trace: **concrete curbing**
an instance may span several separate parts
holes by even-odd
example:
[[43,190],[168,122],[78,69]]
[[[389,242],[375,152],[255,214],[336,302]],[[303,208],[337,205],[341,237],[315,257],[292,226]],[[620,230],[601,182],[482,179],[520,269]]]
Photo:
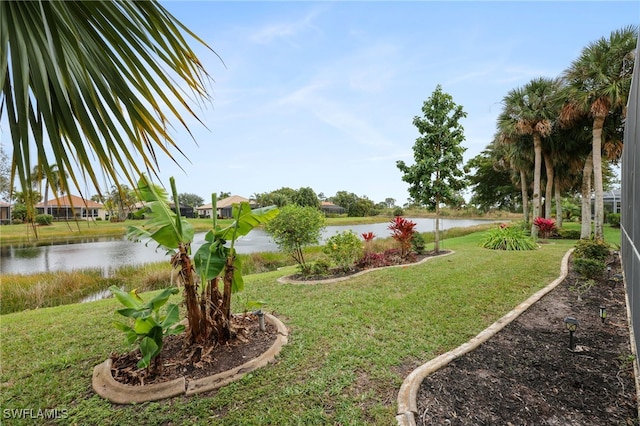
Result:
[[433,359],[412,371],[405,379],[399,391],[397,400],[398,406],[396,421],[399,426],[416,426],[415,417],[417,413],[417,395],[422,382],[426,376],[445,366],[453,360],[475,349],[515,319],[536,302],[562,282],[568,273],[568,260],[574,249],[570,249],[562,258],[560,276],[544,288],[534,294],[469,341],[454,349]]
[[216,389],[241,379],[247,373],[253,371],[274,361],[284,345],[288,343],[288,331],[285,325],[273,315],[265,314],[265,319],[276,327],[278,336],[270,348],[261,355],[233,369],[200,379],[191,381],[187,381],[185,377],[181,377],[168,382],[141,386],[131,386],[117,382],[113,377],[111,372],[112,360],[108,359],[93,368],[92,386],[95,392],[102,397],[116,404],[132,404],[158,400],[183,395],[188,396]]

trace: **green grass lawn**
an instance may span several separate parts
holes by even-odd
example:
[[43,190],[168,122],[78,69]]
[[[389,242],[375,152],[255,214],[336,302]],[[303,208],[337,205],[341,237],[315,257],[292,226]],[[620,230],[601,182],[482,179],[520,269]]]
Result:
[[[135,425],[140,424],[308,425],[389,425],[395,422],[397,392],[405,376],[417,366],[465,342],[559,275],[561,259],[576,241],[554,240],[535,251],[521,252],[490,251],[479,247],[482,232],[442,241],[441,248],[456,253],[415,266],[378,270],[340,283],[313,285],[279,284],[276,278],[295,272],[293,266],[274,272],[246,276],[245,300],[263,300],[268,303],[265,310],[278,316],[290,330],[289,344],[284,347],[276,363],[256,371],[216,392],[130,406],[114,406],[96,395],[91,388],[92,369],[113,351],[125,352],[123,337],[111,324],[118,303],[113,299],[27,311],[0,316],[1,372],[0,406],[3,414],[9,409],[65,409],[70,417],[63,424]],[[619,241],[619,230],[609,231],[608,242]],[[21,424],[3,417],[3,424]],[[235,310],[241,309],[240,301],[236,300]]]

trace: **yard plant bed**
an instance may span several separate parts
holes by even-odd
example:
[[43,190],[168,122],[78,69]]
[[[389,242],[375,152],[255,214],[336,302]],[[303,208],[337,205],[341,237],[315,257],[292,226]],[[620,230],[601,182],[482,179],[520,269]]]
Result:
[[[609,278],[621,273],[619,258],[611,256],[607,263],[613,268],[609,276],[606,272],[601,278],[591,281],[577,275],[569,261],[569,273],[562,282],[494,336],[474,350],[456,359],[424,379],[418,393],[416,423],[420,425],[598,425],[637,425],[638,414],[634,373],[626,306],[625,290],[622,281]],[[564,321],[565,317],[573,317],[581,321],[574,335],[575,351],[569,350],[570,340]],[[599,306],[605,306],[607,318],[603,324],[599,314]]]
[[330,282],[344,280],[363,273],[386,267],[399,267],[419,264],[431,258],[439,256],[443,256],[451,253],[451,250],[440,250],[436,253],[435,251],[426,251],[419,254],[414,252],[404,258],[400,257],[397,250],[388,250],[387,252],[373,255],[379,256],[379,261],[374,264],[362,264],[363,262],[358,263],[347,270],[340,268],[332,268],[323,274],[304,274],[298,273],[280,278],[279,282],[288,282],[299,283]]
[[237,332],[236,338],[226,344],[198,344],[188,345],[183,335],[172,335],[165,338],[163,348],[160,354],[160,370],[154,374],[149,374],[146,369],[140,369],[135,365],[142,358],[139,350],[121,354],[111,353],[112,364],[111,372],[114,379],[122,384],[135,386],[156,384],[170,381],[184,376],[187,381],[200,379],[233,369],[261,355],[271,347],[278,335],[278,330],[273,324],[266,322],[264,331],[260,331],[258,317],[253,314],[232,316],[232,322]]

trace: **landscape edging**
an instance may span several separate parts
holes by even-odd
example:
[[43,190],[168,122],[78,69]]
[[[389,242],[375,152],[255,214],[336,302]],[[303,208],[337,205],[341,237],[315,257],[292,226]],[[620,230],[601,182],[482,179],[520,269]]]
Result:
[[413,370],[404,380],[399,391],[397,400],[398,406],[396,421],[399,426],[416,426],[415,416],[417,412],[417,397],[419,389],[425,377],[445,366],[455,359],[475,349],[494,335],[524,312],[531,306],[563,281],[568,273],[568,264],[570,256],[574,249],[572,247],[564,256],[561,262],[561,269],[560,276],[551,283],[531,296],[470,340],[456,348],[433,359]]
[[189,396],[199,393],[216,389],[240,379],[247,373],[264,366],[273,361],[284,345],[288,343],[288,331],[285,325],[275,316],[265,313],[265,320],[277,327],[277,336],[275,341],[263,354],[233,369],[200,379],[189,381],[183,376],[168,382],[138,386],[126,385],[116,381],[111,374],[112,359],[108,359],[94,367],[92,378],[92,387],[97,394],[115,404],[132,404],[153,401],[181,395]]

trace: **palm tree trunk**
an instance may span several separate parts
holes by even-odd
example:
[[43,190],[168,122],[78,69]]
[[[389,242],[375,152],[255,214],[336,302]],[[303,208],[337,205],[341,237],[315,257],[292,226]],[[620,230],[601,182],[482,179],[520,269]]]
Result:
[[529,223],[529,214],[528,191],[526,178],[526,174],[524,170],[520,170],[520,175],[521,191],[522,197],[523,219],[525,224]]
[[581,190],[582,199],[581,208],[581,232],[580,239],[589,239],[591,235],[591,180],[593,169],[592,153],[589,153],[583,169],[583,178]]
[[559,178],[555,175],[554,182],[556,210],[556,227],[558,228],[562,227],[563,220],[562,201],[562,194],[561,194]]
[[552,215],[552,195],[554,180],[554,173],[553,164],[551,156],[548,152],[544,152],[544,161],[546,172],[546,178],[547,178],[545,190],[545,218],[550,219]]
[[[533,200],[533,219],[534,219],[540,216],[541,208],[541,175],[542,155],[541,138],[539,133],[535,132],[533,135],[534,145],[534,175]],[[538,228],[534,225],[532,220],[531,232],[531,236],[535,238],[538,236]]]
[[593,122],[593,129],[592,133],[593,137],[592,144],[593,166],[595,201],[594,238],[601,241],[604,240],[603,228],[604,224],[603,180],[602,173],[602,157],[601,153],[602,141],[602,131],[605,117],[596,116]]

